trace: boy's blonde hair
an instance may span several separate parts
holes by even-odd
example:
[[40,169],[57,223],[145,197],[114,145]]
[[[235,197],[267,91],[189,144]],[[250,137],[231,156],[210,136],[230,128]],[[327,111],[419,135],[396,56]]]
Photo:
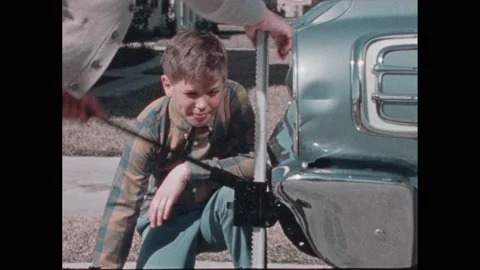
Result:
[[227,57],[225,48],[223,44],[217,36],[209,32],[185,29],[180,31],[168,42],[161,62],[164,75],[166,75],[173,85],[182,80],[189,84],[203,84],[207,82],[213,83],[219,79],[227,80]]

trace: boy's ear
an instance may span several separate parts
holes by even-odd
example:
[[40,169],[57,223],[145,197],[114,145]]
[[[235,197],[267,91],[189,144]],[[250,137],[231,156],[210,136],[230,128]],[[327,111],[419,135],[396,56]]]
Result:
[[173,87],[168,78],[166,75],[161,75],[160,79],[164,90],[166,95],[169,96],[171,96],[172,91],[172,87]]

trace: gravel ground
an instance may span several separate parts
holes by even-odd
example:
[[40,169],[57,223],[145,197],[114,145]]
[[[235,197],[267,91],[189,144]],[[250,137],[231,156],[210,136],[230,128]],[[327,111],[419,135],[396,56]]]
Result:
[[[63,244],[62,261],[71,263],[76,262],[91,262],[96,237],[100,221],[100,217],[68,217],[63,217],[62,224]],[[268,261],[275,263],[294,263],[305,264],[324,265],[323,261],[305,254],[297,250],[293,244],[285,237],[279,223],[267,230],[268,242]],[[232,261],[227,251],[216,253],[205,253],[197,255],[197,260],[214,261]],[[135,261],[137,257],[139,249],[139,237],[136,233],[129,254],[128,261]]]
[[[126,138],[127,134],[107,125],[96,119],[91,119],[85,124],[81,124],[65,120],[63,122],[62,131],[62,150],[63,156],[120,156],[123,150],[123,145]],[[132,123],[134,118],[154,97],[156,92],[160,91],[157,86],[152,86],[129,95],[122,97],[104,99],[106,111],[112,116],[113,121],[127,127]],[[268,93],[267,129],[269,135],[283,115],[288,105],[289,95],[285,86],[281,85],[269,86]],[[255,91],[249,90],[249,94],[254,109],[255,100],[254,97]],[[124,109],[128,107],[128,110]]]

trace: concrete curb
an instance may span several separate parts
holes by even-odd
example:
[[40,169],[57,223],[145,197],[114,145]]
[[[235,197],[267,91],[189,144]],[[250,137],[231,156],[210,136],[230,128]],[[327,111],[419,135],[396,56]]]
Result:
[[[324,265],[317,265],[295,264],[270,263],[267,265],[268,269],[326,269],[330,269],[331,267]],[[233,266],[231,262],[225,262],[203,261],[197,261],[195,267],[197,269],[209,269],[207,268],[216,269],[233,269]],[[68,268],[73,269],[88,269],[91,265],[91,263],[83,262],[78,263],[63,263],[62,268],[64,269]],[[135,262],[127,262],[123,269],[135,269]]]

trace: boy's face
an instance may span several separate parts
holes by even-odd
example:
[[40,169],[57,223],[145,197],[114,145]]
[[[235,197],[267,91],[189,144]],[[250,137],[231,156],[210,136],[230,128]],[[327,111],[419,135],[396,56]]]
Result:
[[179,113],[194,127],[204,127],[208,122],[216,113],[223,95],[224,87],[224,80],[220,79],[216,80],[217,81],[201,84],[186,84],[183,79],[175,84],[171,84],[168,78],[164,75],[161,75],[161,81],[164,89],[167,95],[170,96],[173,104]]

